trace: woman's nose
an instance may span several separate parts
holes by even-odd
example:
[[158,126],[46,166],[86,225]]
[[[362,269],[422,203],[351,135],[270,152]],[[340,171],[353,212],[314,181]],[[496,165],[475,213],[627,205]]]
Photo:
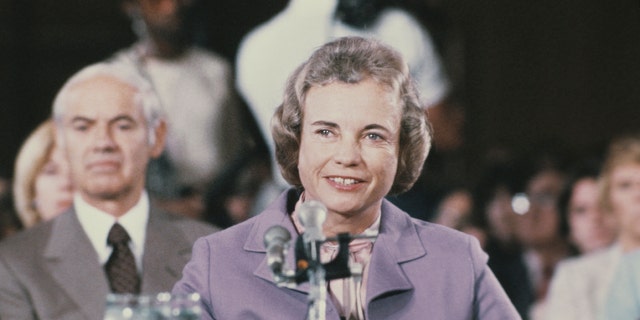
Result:
[[334,155],[334,161],[345,166],[349,166],[356,165],[361,161],[361,148],[356,139],[352,138],[344,138],[337,142],[336,149]]

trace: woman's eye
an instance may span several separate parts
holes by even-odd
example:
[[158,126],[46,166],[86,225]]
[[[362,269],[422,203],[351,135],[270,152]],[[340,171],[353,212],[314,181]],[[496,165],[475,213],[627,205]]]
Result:
[[321,129],[317,131],[318,134],[322,136],[329,136],[331,133],[331,131],[326,129]]
[[380,134],[373,133],[369,133],[365,136],[369,139],[372,140],[378,140],[382,139],[382,136],[378,135]]

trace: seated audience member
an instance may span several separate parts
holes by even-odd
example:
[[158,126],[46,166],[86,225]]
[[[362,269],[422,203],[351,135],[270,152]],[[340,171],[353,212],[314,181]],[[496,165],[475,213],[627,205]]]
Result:
[[[595,163],[579,167],[570,180],[560,202],[560,210],[565,212],[570,239],[582,255],[561,261],[552,280],[546,313],[546,319],[570,320],[595,319],[601,308],[613,271],[622,252],[619,244],[611,245],[615,240],[619,227],[616,219],[625,214],[620,200],[620,191],[614,188],[614,173],[618,166],[627,164],[640,154],[640,147],[635,154],[614,146],[608,155],[601,175]],[[600,179],[601,187],[599,186],[596,179]],[[602,203],[610,203],[605,208]]]
[[637,250],[622,257],[617,268],[608,293],[601,315],[598,319],[602,320],[615,319],[640,319],[640,251]]
[[47,120],[38,126],[24,142],[19,151],[16,159],[13,184],[13,191],[14,203],[23,226],[27,228],[34,226],[38,222],[50,220],[68,209],[72,203],[73,191],[68,163],[59,147],[55,144],[53,120]]
[[[349,246],[351,264],[359,263],[363,270],[362,277],[335,278],[319,290],[326,293],[326,319],[420,319],[426,316],[436,319],[519,319],[518,314],[486,264],[488,259],[474,237],[441,226],[412,218],[385,199],[385,195],[407,191],[419,176],[431,142],[429,127],[406,63],[397,51],[375,40],[356,37],[344,37],[323,45],[295,70],[287,82],[283,101],[273,117],[273,135],[277,159],[284,177],[294,188],[285,191],[261,214],[235,226],[199,240],[194,246],[193,257],[183,272],[183,277],[173,289],[174,293],[198,292],[202,298],[203,319],[235,319],[257,317],[268,319],[303,319],[307,314],[310,294],[318,298],[306,283],[293,288],[278,286],[269,264],[263,235],[276,224],[291,233],[293,242],[305,232],[304,225],[310,226],[301,209],[313,200],[326,205],[326,220],[315,228],[324,237],[334,237],[341,233],[370,236],[353,240]],[[320,263],[329,261],[337,246],[333,240],[320,244]],[[293,251],[289,251],[284,266],[294,269]],[[313,212],[310,219],[320,219],[320,213]]]
[[453,188],[453,190],[445,195],[438,205],[433,222],[439,224],[458,230],[471,235],[477,238],[482,248],[485,249],[487,242],[487,236],[483,225],[480,224],[474,216],[473,207],[474,207],[473,198],[471,192],[464,187]]
[[127,65],[100,63],[85,68],[68,79],[54,100],[53,113],[56,129],[56,142],[68,161],[75,191],[72,208],[47,222],[43,222],[3,241],[0,247],[0,319],[102,319],[105,307],[105,298],[108,293],[153,293],[170,290],[179,277],[180,272],[191,256],[191,247],[197,238],[216,231],[212,226],[159,210],[151,205],[145,187],[145,175],[148,162],[163,151],[166,126],[164,115],[150,84]]
[[580,254],[590,253],[608,247],[615,241],[618,226],[615,218],[611,213],[603,211],[599,202],[598,191],[599,193],[598,178],[600,171],[599,161],[592,159],[584,161],[574,168],[564,189],[560,196],[558,205],[561,216],[561,226],[562,232],[568,235],[571,243]]
[[602,316],[598,319],[638,319],[640,315],[640,301],[638,297],[638,272],[637,253],[640,248],[640,216],[639,212],[640,204],[640,135],[636,134],[618,138],[611,143],[601,177],[601,197],[602,205],[618,219],[618,236],[615,246],[593,257],[590,275],[595,278],[587,282],[586,277],[580,280],[587,283],[594,282],[599,285],[593,294],[593,299],[583,304],[590,303],[596,307],[592,311]]
[[462,228],[470,218],[473,206],[473,200],[470,193],[463,187],[455,189],[446,195],[438,205],[433,222],[458,230]]
[[562,159],[551,150],[538,150],[535,155],[529,157],[519,163],[524,185],[523,192],[515,193],[512,204],[516,216],[514,220],[514,234],[522,250],[522,258],[527,270],[527,277],[522,281],[529,281],[533,300],[530,304],[527,318],[533,320],[544,319],[544,313],[548,288],[556,266],[558,262],[574,254],[567,238],[560,230],[560,215],[557,205],[558,199],[566,180]]
[[512,251],[517,251],[517,242],[515,238],[515,212],[513,211],[512,202],[513,195],[522,188],[515,163],[511,156],[505,151],[499,151],[506,154],[498,157],[488,156],[481,165],[480,173],[479,177],[474,186],[472,197],[474,214],[472,215],[477,215],[482,225],[485,225],[489,237],[490,245],[497,245],[501,250]]
[[522,250],[516,238],[515,232],[516,215],[512,206],[513,196],[522,189],[522,180],[519,176],[519,171],[513,158],[509,153],[500,149],[498,152],[492,151],[488,153],[498,153],[500,156],[488,155],[483,163],[479,178],[475,185],[473,195],[474,211],[472,215],[478,225],[483,226],[487,237],[485,249],[490,258],[488,264],[521,316],[526,319],[528,315],[529,306],[533,300],[532,284],[528,281],[527,269],[522,256]]
[[[130,47],[115,54],[113,59],[131,63],[152,82],[168,117],[166,147],[161,157],[151,162],[148,172],[148,186],[150,194],[157,205],[193,217],[204,219],[207,192],[216,179],[230,170],[234,170],[229,176],[240,176],[247,167],[237,167],[235,163],[242,162],[245,157],[255,157],[254,150],[257,144],[262,143],[262,137],[258,132],[254,121],[245,105],[241,102],[234,88],[233,71],[229,62],[221,56],[196,45],[193,12],[197,7],[198,0],[121,0],[123,9],[131,19],[134,28],[140,40]],[[270,163],[261,162],[264,167]]]

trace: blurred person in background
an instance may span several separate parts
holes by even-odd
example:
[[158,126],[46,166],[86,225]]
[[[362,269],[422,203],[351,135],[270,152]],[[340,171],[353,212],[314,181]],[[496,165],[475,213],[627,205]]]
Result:
[[474,205],[472,193],[467,187],[459,187],[454,189],[449,194],[445,195],[438,205],[435,213],[433,222],[439,224],[458,230],[471,235],[477,238],[482,248],[486,250],[487,240],[487,234],[484,225],[479,224],[474,215],[473,209]]
[[600,162],[595,159],[588,159],[581,162],[571,171],[568,182],[560,196],[558,205],[561,215],[561,231],[568,235],[571,243],[580,254],[587,254],[610,246],[616,239],[618,226],[614,215],[603,210],[599,200],[599,192],[598,179],[600,172]]
[[73,190],[68,162],[55,142],[54,131],[54,125],[52,120],[46,120],[37,127],[22,144],[15,162],[15,167],[13,183],[13,197],[17,212],[24,227],[29,228],[42,221],[50,220],[65,211],[71,206],[73,199]]
[[544,311],[546,307],[546,296],[555,268],[559,261],[575,254],[566,235],[562,233],[560,226],[561,219],[557,204],[562,189],[565,184],[566,178],[564,158],[554,149],[552,145],[542,144],[540,148],[532,149],[533,154],[525,154],[518,164],[522,181],[519,185],[524,187],[515,194],[512,200],[512,206],[515,213],[514,226],[514,235],[522,250],[522,258],[527,271],[527,277],[521,281],[529,281],[532,299],[529,305],[528,318],[532,320],[544,319]]
[[[594,320],[600,311],[610,280],[614,268],[621,254],[620,245],[611,245],[616,241],[618,229],[618,214],[612,211],[612,205],[603,206],[603,203],[611,203],[618,192],[612,186],[612,174],[616,167],[631,160],[634,156],[626,151],[613,151],[619,147],[612,147],[601,174],[599,161],[587,159],[575,168],[560,198],[559,207],[564,216],[563,223],[570,240],[580,255],[560,262],[553,277],[550,289],[545,319],[555,320]],[[616,207],[620,205],[616,201]]]
[[598,268],[597,262],[600,266],[597,274],[592,275],[599,285],[594,295],[597,303],[595,310],[601,319],[638,319],[640,315],[640,301],[638,292],[640,287],[638,253],[640,249],[640,134],[621,136],[610,144],[607,158],[604,164],[600,183],[602,205],[618,219],[618,235],[616,243],[611,249],[600,254],[600,259],[594,262],[592,268]]
[[602,312],[597,319],[601,320],[616,319],[640,319],[640,251],[636,250],[620,258],[619,266],[617,268]]
[[484,231],[486,236],[485,249],[490,258],[488,264],[505,290],[505,291],[523,319],[527,319],[529,307],[533,298],[531,286],[528,280],[527,270],[522,257],[522,249],[516,238],[515,232],[516,215],[512,206],[512,201],[515,194],[522,189],[522,180],[514,158],[509,150],[497,146],[488,151],[481,164],[480,175],[473,188],[473,206],[472,221]]
[[[235,91],[232,66],[225,58],[200,46],[196,40],[204,35],[199,34],[197,14],[199,0],[121,0],[122,9],[131,20],[133,29],[139,38],[138,42],[114,55],[113,60],[130,63],[153,84],[167,115],[168,126],[166,147],[161,156],[151,162],[148,172],[148,186],[150,194],[158,205],[170,211],[209,221],[206,197],[218,178],[241,176],[244,170],[260,174],[262,170],[251,170],[252,166],[270,166],[259,154],[267,152],[262,138],[250,113]],[[260,185],[263,177],[254,175],[252,183]],[[257,158],[262,161],[250,161]]]
[[438,206],[437,210],[435,214],[435,218],[433,222],[458,230],[462,229],[463,227],[470,218],[473,206],[473,200],[470,192],[466,188],[463,187],[457,188],[442,199]]

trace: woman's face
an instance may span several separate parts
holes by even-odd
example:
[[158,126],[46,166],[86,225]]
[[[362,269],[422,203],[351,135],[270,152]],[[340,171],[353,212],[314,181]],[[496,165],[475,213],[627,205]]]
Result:
[[327,206],[330,214],[335,213],[346,218],[355,217],[359,215],[377,215],[383,198],[392,187],[398,164],[401,109],[393,94],[386,90],[374,81],[369,79],[356,84],[348,84],[336,82],[324,86],[314,87],[309,90],[304,107],[298,169],[306,198],[320,201]]
[[619,220],[620,234],[625,249],[631,249],[640,248],[640,164],[628,164],[614,168],[610,177],[610,197],[611,207],[614,213]]
[[530,180],[527,184],[526,192],[530,202],[530,209],[525,214],[517,215],[515,221],[516,236],[525,247],[533,247],[546,246],[554,243],[560,237],[559,222],[559,214],[557,209],[556,202],[563,185],[563,176],[558,172],[551,170],[547,170],[539,173]]
[[584,178],[579,180],[574,184],[567,208],[571,240],[577,246],[581,253],[587,253],[610,245],[615,239],[617,227],[615,217],[613,214],[601,210],[598,201],[598,185],[596,180],[592,178]]
[[70,207],[73,198],[69,167],[59,148],[54,147],[50,154],[49,159],[43,166],[38,173],[35,180],[35,203],[36,209],[39,213],[42,220],[49,220],[63,212]]

